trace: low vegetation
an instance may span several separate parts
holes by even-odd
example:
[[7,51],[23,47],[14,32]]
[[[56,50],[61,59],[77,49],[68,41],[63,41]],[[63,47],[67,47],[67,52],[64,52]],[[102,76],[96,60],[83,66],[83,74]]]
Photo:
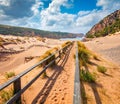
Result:
[[85,47],[85,45],[80,42],[78,42],[78,56],[80,64],[80,78],[82,81],[89,82],[95,82],[96,78],[94,74],[92,74],[88,71],[89,70],[85,68],[88,66],[86,65],[90,63],[90,59],[92,55],[90,51]]
[[3,43],[4,42],[6,41],[1,37],[0,38],[0,47],[4,48]]
[[[53,50],[48,50],[50,51],[45,52],[45,55],[44,53],[41,57],[40,55],[39,61],[40,61],[50,56],[51,55],[52,55],[51,51]],[[42,67],[43,67],[47,65],[53,60],[55,59],[55,55],[52,56],[52,57],[48,59],[41,65],[39,66]],[[47,75],[46,71],[42,74],[42,78],[48,77],[47,76]],[[55,65],[55,62],[51,65],[51,66]]]
[[64,53],[65,53],[67,48],[64,48],[72,42],[70,41],[68,41],[62,44],[63,51],[62,49],[64,55]]
[[5,76],[7,79],[12,77],[16,75],[15,74],[14,72],[6,72]]
[[78,55],[80,63],[80,66],[86,66],[87,63],[89,63],[90,58],[90,54],[91,55],[89,50],[85,47],[85,45],[80,42],[78,42]]
[[96,78],[94,74],[92,74],[89,72],[82,69],[80,71],[80,77],[82,81],[89,82],[95,82]]
[[0,38],[0,42],[4,42],[4,40],[1,36]]
[[4,90],[0,91],[0,95],[2,102],[0,103],[5,104],[5,102],[9,100],[13,95],[14,92],[13,89],[8,89],[10,90]]
[[[52,56],[48,59],[41,65],[38,67],[43,67],[47,65],[52,61],[55,60],[56,57],[55,54],[52,53],[54,53],[58,50],[60,49],[57,47],[54,48],[47,51],[41,56],[40,56],[38,60],[40,61],[50,56]],[[71,43],[69,40],[67,43],[66,41],[63,45],[62,43],[62,48]],[[47,75],[46,71],[45,71],[42,76],[42,78],[45,78]],[[54,61],[51,66],[51,67],[55,65],[56,63],[56,61]],[[65,50],[63,49],[63,51],[67,51]]]
[[107,71],[106,67],[98,65],[97,68],[98,72],[105,73]]

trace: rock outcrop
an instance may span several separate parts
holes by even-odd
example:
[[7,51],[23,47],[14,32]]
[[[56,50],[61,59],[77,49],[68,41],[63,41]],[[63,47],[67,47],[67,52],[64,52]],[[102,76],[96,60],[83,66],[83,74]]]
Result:
[[106,17],[98,23],[91,28],[91,29],[87,34],[86,32],[86,37],[92,38],[95,37],[105,36],[111,33],[116,33],[114,32],[120,31],[120,10],[115,11],[114,13],[112,13]]

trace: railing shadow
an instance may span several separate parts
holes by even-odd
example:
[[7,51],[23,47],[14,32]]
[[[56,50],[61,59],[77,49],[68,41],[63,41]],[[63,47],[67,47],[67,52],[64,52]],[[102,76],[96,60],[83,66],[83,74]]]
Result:
[[60,60],[61,64],[60,65],[56,65],[56,66],[52,68],[55,70],[54,72],[49,78],[46,82],[44,86],[40,91],[37,96],[33,99],[32,104],[37,104],[35,103],[39,102],[39,104],[44,104],[44,103],[46,100],[51,91],[51,90],[53,87],[59,75],[60,75],[64,68],[63,68],[66,63],[70,53],[70,51],[72,47],[71,47],[69,51],[67,53],[62,60],[62,63]]
[[80,84],[81,86],[80,87],[81,91],[82,101],[83,104],[87,104],[87,99],[85,89],[83,82],[81,80]]
[[[102,85],[98,84],[94,82],[95,83],[88,83],[89,85],[92,89],[93,93],[95,97],[96,104],[102,104],[101,99],[98,92],[97,87],[102,87]],[[89,68],[87,66],[86,64],[85,68],[89,73]],[[85,102],[85,104],[86,104],[86,103]]]

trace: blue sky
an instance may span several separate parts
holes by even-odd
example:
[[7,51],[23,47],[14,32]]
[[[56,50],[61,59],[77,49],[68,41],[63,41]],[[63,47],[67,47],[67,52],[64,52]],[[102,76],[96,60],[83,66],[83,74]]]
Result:
[[39,29],[43,30],[54,31],[59,31],[77,33],[85,33],[90,30],[93,25],[94,25],[106,16],[111,13],[115,11],[120,9],[120,0],[0,0],[0,24],[4,24],[9,25],[26,27]]

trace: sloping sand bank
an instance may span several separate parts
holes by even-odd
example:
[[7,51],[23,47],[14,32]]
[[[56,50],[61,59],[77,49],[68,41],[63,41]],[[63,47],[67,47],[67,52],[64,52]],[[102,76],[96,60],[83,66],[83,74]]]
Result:
[[104,57],[108,60],[116,64],[120,65],[120,33],[117,33],[119,34],[103,37],[94,39],[91,41],[84,42],[84,43],[89,49],[93,50],[93,51],[98,53]]

